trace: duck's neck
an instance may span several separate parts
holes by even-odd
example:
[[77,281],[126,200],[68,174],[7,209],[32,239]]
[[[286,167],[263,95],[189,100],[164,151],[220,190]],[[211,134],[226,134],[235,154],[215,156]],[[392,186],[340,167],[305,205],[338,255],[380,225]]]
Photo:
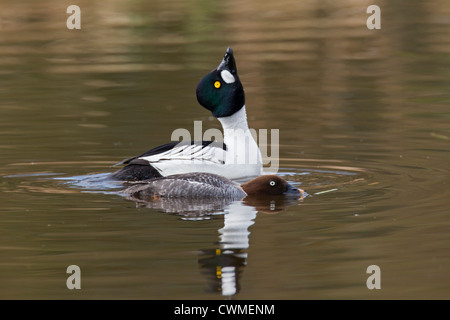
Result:
[[247,120],[246,109],[245,104],[241,109],[232,115],[227,117],[221,117],[217,119],[221,122],[224,131],[241,129],[242,130],[247,131],[249,130]]
[[[241,109],[231,116],[227,117],[218,118],[223,127],[224,133],[223,140],[226,146],[227,153],[225,162],[228,164],[235,164],[241,166],[249,176],[258,175],[260,174],[262,167],[262,160],[261,153],[251,131],[248,127],[245,104]],[[252,165],[253,171],[248,168]],[[247,165],[243,167],[240,165]]]

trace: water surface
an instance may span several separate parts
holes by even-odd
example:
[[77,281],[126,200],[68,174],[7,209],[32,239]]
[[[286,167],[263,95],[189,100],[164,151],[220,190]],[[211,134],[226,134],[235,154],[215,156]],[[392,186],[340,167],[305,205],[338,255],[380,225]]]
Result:
[[[366,8],[375,1],[240,1],[219,2],[189,1],[107,1],[100,6],[81,1],[82,30],[66,29],[66,5],[58,1],[28,1],[12,2],[1,1],[0,26],[0,246],[0,297],[16,299],[437,299],[450,299],[450,199],[449,186],[450,112],[450,4],[445,0],[381,2],[382,29],[368,31]],[[220,128],[220,123],[196,102],[195,89],[200,78],[219,63],[228,45],[233,48],[245,92],[249,126],[257,129],[280,129],[279,174],[309,194],[303,200],[238,201],[224,206],[210,205],[197,214],[150,208],[116,194],[116,185],[101,181],[114,163],[170,141],[171,132],[177,128],[194,129],[194,121],[202,121],[203,129]],[[67,290],[67,266],[80,266],[82,290]],[[377,264],[381,270],[381,290],[368,290],[366,268]]]

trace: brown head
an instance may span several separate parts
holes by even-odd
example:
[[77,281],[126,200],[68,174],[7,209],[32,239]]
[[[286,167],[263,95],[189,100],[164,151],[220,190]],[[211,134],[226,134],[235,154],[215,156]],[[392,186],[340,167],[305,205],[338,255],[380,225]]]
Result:
[[291,185],[284,179],[276,175],[262,175],[245,183],[241,185],[242,189],[249,195],[292,195],[300,197],[301,195],[301,191]]

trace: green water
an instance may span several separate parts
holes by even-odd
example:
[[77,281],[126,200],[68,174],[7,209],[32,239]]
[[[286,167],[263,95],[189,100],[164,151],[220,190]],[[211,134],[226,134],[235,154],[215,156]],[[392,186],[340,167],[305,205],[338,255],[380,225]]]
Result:
[[[67,4],[54,0],[42,1],[0,1],[0,299],[300,299],[450,299],[450,196],[449,187],[450,113],[450,4],[445,0],[380,2],[376,1],[225,1],[103,1],[102,5],[81,1],[81,30],[67,30]],[[241,202],[197,216],[173,213],[136,203],[114,193],[111,184],[85,184],[113,170],[112,164],[169,141],[175,128],[194,129],[194,121],[202,121],[203,129],[220,128],[220,123],[196,102],[195,89],[200,78],[218,65],[227,47],[232,46],[245,92],[249,126],[256,129],[279,129],[279,174],[309,194],[300,201]],[[366,8],[373,3],[381,7],[381,30],[368,30]],[[68,265],[79,265],[81,272],[81,290],[69,290],[66,285]],[[381,271],[381,290],[368,290],[366,268],[377,264]],[[238,221],[239,231],[232,231],[233,222]]]

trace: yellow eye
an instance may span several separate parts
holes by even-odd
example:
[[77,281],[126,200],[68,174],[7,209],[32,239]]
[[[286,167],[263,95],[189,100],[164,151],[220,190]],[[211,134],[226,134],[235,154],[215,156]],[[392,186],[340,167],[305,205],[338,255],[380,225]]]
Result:
[[214,87],[218,89],[219,87],[220,89],[221,85],[220,81],[216,81],[214,84]]

